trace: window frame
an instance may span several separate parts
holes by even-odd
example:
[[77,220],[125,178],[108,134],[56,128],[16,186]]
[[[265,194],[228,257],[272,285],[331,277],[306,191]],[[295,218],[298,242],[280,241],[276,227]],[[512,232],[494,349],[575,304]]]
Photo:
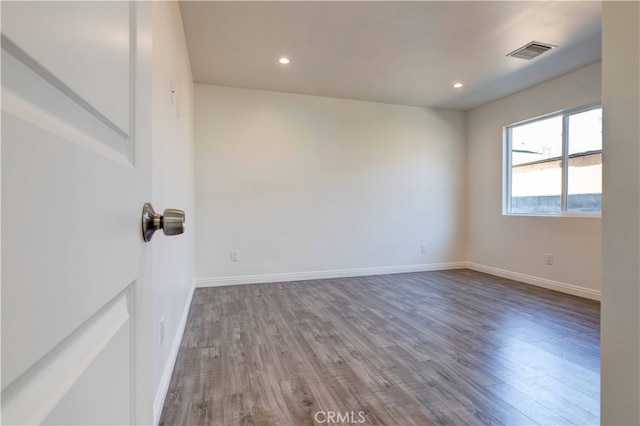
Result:
[[561,206],[559,213],[529,213],[511,212],[512,174],[512,129],[519,126],[533,123],[554,117],[562,116],[562,152],[561,161],[563,165],[568,165],[569,155],[569,137],[568,130],[569,118],[573,115],[600,108],[602,108],[601,101],[594,101],[574,107],[546,114],[529,119],[523,120],[507,125],[503,127],[503,191],[502,214],[506,216],[558,217],[601,218],[603,212],[581,212],[567,211],[568,175],[568,167],[564,166],[561,171]]

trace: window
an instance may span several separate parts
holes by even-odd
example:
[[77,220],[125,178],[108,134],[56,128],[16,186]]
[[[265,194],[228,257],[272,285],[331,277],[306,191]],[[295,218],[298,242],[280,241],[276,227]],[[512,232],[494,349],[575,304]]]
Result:
[[537,118],[505,127],[506,144],[505,203],[504,213],[509,214],[554,215],[586,215],[600,214],[602,193],[602,110],[600,106],[589,105]]

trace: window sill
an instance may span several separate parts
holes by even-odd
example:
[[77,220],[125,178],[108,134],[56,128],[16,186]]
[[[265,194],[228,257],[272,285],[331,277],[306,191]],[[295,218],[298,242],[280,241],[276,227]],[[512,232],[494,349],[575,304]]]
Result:
[[503,213],[502,216],[527,217],[554,218],[578,218],[597,219],[601,219],[602,215],[601,213],[569,213],[547,214],[525,213]]

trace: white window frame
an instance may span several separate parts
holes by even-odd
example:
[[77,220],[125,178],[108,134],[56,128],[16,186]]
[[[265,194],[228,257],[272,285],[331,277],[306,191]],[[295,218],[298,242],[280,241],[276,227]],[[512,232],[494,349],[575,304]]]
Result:
[[512,129],[521,125],[528,124],[558,116],[562,116],[562,165],[568,165],[568,148],[569,140],[568,129],[569,117],[573,115],[602,107],[600,101],[595,101],[575,107],[547,114],[530,119],[520,121],[503,127],[503,201],[502,211],[503,215],[512,216],[558,217],[601,218],[602,212],[577,212],[567,211],[568,173],[568,167],[562,167],[561,198],[561,211],[558,213],[511,213],[512,166],[511,162],[512,136]]

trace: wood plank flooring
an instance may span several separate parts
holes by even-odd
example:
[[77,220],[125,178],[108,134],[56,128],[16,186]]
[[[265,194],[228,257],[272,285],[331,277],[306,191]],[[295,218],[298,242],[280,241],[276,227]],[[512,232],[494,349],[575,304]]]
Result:
[[599,333],[600,303],[467,270],[456,270],[337,279],[196,289],[160,422],[161,425],[286,425],[337,424],[388,425],[536,424],[551,425],[599,423]]

